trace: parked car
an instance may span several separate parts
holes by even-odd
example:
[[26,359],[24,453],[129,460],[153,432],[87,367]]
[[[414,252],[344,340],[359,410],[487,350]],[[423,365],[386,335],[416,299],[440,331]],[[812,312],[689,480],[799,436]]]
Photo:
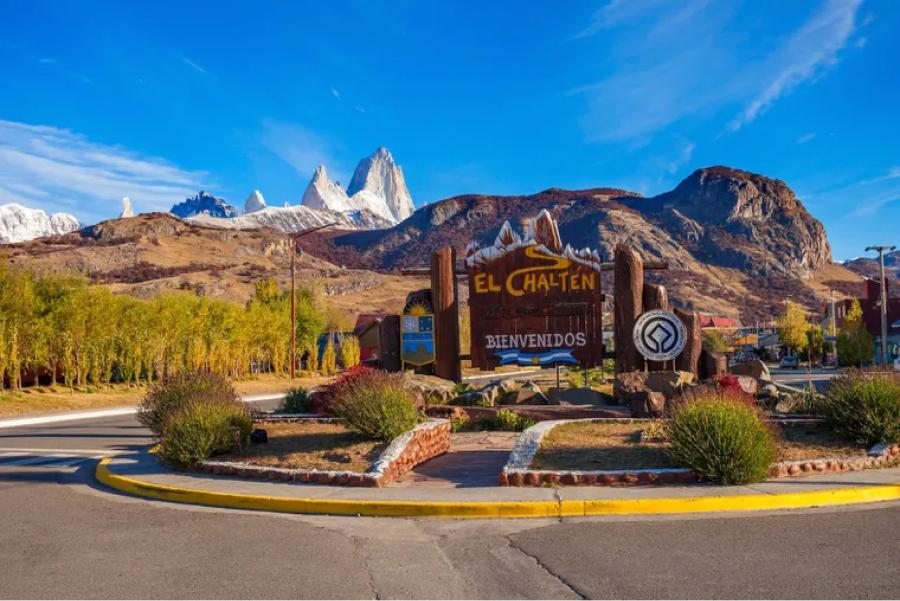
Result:
[[783,356],[780,363],[780,367],[784,369],[799,369],[799,358],[795,355],[793,356]]

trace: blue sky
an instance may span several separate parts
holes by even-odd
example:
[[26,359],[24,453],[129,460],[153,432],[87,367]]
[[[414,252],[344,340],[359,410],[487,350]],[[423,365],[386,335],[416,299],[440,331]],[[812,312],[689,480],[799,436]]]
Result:
[[900,2],[869,0],[770,2],[627,0],[552,3],[435,1],[373,2],[24,2],[0,1],[0,201],[71,212],[87,223],[118,214],[120,196],[129,195],[138,211],[165,209],[202,187],[240,207],[251,190],[259,188],[270,204],[297,203],[317,163],[325,163],[333,177],[346,184],[357,161],[381,145],[388,146],[403,169],[417,206],[460,193],[529,193],[552,187],[616,186],[652,195],[669,189],[697,167],[723,163],[785,180],[826,227],[838,260],[863,254],[866,244],[900,242]]

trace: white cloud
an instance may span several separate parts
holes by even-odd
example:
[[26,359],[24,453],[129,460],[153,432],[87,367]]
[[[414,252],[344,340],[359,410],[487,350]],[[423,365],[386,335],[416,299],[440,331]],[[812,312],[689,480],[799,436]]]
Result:
[[292,167],[303,177],[311,177],[318,165],[322,164],[326,166],[331,180],[343,181],[343,173],[334,157],[332,145],[324,138],[312,131],[300,125],[271,120],[265,120],[263,124],[263,128],[260,138],[261,144]]
[[340,93],[336,88],[332,87],[331,90],[332,95],[337,99],[340,99],[341,97]]
[[202,188],[206,173],[185,171],[162,159],[143,156],[120,147],[95,143],[80,135],[65,129],[0,120],[0,203],[15,202],[48,210],[73,212],[85,222],[111,217],[119,211],[119,198],[129,195],[141,211],[165,210]]
[[182,61],[193,69],[199,72],[204,74],[208,74],[207,70],[186,56],[182,56]]
[[730,130],[736,130],[753,120],[772,105],[777,99],[798,85],[817,76],[837,62],[837,54],[846,44],[855,29],[855,19],[861,0],[828,0],[803,26],[791,35],[777,53],[770,58],[770,72],[776,74],[729,125]]
[[835,64],[839,53],[855,30],[854,20],[861,0],[826,0],[802,25],[780,37],[772,37],[772,23],[780,18],[773,13],[770,21],[748,22],[736,2],[711,5],[709,0],[651,1],[612,0],[594,14],[590,25],[576,35],[580,43],[595,47],[602,60],[597,65],[606,72],[595,82],[572,90],[585,98],[586,110],[580,122],[589,140],[644,142],[661,129],[691,117],[706,118],[742,107],[728,125],[731,132],[751,122],[796,86],[819,77]]
[[816,133],[811,132],[803,134],[796,139],[796,144],[801,145],[806,143],[812,140],[816,137]]
[[686,142],[682,147],[677,158],[669,162],[667,169],[670,174],[674,174],[683,166],[691,160],[696,145],[691,142]]

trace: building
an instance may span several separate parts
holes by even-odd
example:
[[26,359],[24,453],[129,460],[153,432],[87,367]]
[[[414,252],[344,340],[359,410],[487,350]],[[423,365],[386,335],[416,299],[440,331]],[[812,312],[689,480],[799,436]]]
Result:
[[377,361],[379,357],[380,343],[380,327],[382,319],[389,314],[383,313],[364,313],[359,314],[354,328],[353,333],[359,340],[360,348],[360,359],[362,362],[373,361]]
[[[880,302],[881,290],[880,280],[865,279],[863,297],[858,299],[862,312],[862,319],[867,330],[872,336],[875,341],[873,352],[873,361],[880,364],[881,336],[881,306]],[[893,362],[900,354],[900,298],[890,298],[890,291],[888,286],[887,312],[888,332],[887,342],[888,352],[888,363]],[[849,311],[854,299],[843,299],[834,303],[835,319],[838,331],[843,327],[845,319]]]

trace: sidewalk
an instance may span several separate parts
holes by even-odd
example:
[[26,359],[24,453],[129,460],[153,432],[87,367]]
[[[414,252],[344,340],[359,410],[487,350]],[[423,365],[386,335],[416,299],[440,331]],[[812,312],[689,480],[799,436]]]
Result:
[[769,481],[754,485],[729,487],[710,485],[641,487],[568,487],[550,488],[483,486],[417,486],[413,481],[383,488],[342,487],[247,480],[213,475],[175,472],[166,468],[151,454],[142,453],[106,458],[97,467],[97,479],[120,492],[170,501],[226,507],[297,513],[317,513],[347,515],[472,517],[534,517],[615,514],[649,514],[738,511],[795,508],[900,500],[900,468],[857,471]]

